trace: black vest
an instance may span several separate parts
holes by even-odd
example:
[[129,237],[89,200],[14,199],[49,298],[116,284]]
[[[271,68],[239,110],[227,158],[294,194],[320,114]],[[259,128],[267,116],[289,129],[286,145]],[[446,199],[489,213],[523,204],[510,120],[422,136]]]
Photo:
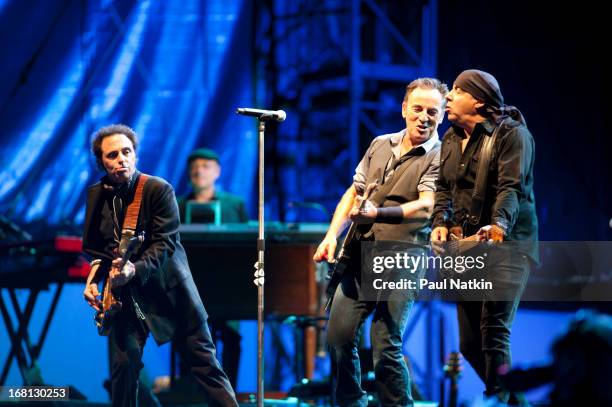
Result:
[[[405,154],[401,159],[394,172],[385,183],[395,183],[390,190],[383,198],[374,193],[371,200],[379,207],[397,206],[407,202],[413,201],[419,198],[418,184],[440,150],[439,140],[430,151],[426,152],[421,148]],[[369,233],[364,234],[364,238],[373,238],[377,240],[385,240],[415,242],[428,242],[430,230],[430,220],[397,224],[373,223]],[[368,170],[366,176],[366,185],[380,179],[393,153],[389,139],[380,137],[380,140],[375,141],[366,154],[369,160]],[[401,177],[395,181],[396,176]],[[407,158],[406,154],[410,154]]]

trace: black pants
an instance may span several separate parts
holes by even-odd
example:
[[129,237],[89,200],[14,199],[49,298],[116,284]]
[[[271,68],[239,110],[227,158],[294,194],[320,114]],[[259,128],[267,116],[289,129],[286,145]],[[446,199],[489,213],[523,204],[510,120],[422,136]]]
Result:
[[500,367],[504,365],[510,368],[511,362],[510,339],[512,325],[529,272],[530,265],[528,259],[522,255],[514,255],[503,259],[486,272],[495,273],[494,284],[504,284],[505,288],[500,299],[461,302],[457,304],[457,310],[460,340],[460,351],[486,385],[485,396],[496,396],[502,401],[507,402],[509,394],[503,390],[500,381],[498,371]]
[[361,407],[367,406],[367,394],[361,387],[361,372],[358,351],[358,335],[365,320],[370,314],[374,313],[371,329],[371,339],[376,388],[382,405],[396,407],[413,406],[409,373],[402,352],[402,339],[410,309],[413,303],[412,296],[402,292],[390,296],[388,301],[364,301],[359,294],[359,281],[355,278],[347,275],[335,292],[328,325],[328,342],[332,349],[332,355],[335,359],[337,368],[336,398],[340,406]]
[[[111,376],[112,387],[111,394],[113,406],[138,406],[138,381],[139,373],[143,366],[142,359],[143,350],[149,333],[145,326],[138,321],[133,312],[122,312],[110,336],[111,362],[112,367]],[[238,406],[233,390],[215,355],[215,350],[207,323],[203,324],[186,332],[179,332],[175,338],[177,344],[182,352],[199,387],[205,392],[210,406]]]
[[[209,322],[213,342],[218,350],[218,342],[220,339],[223,345],[221,357],[222,361],[223,369],[227,376],[232,387],[236,388],[241,355],[242,351],[241,342],[242,338],[239,332],[230,325],[233,321],[213,319],[211,318]],[[187,362],[183,362],[184,354],[179,352],[179,374],[181,383],[186,384],[191,388],[192,387],[192,381],[189,375],[190,368]],[[177,350],[178,348],[173,340],[173,349]]]
[[229,379],[232,386],[236,389],[240,361],[240,357],[242,352],[241,343],[242,338],[238,330],[235,329],[232,325],[232,321],[211,319],[211,328],[215,341],[220,340],[223,344],[223,350],[222,355],[223,367]]

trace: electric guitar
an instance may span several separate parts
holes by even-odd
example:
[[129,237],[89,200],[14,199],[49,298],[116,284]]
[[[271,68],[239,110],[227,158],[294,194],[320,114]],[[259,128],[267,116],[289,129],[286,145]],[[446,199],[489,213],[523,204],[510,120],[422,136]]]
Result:
[[[119,299],[121,294],[121,287],[111,288],[110,272],[109,272],[104,285],[102,300],[102,310],[96,313],[94,320],[97,327],[99,335],[104,336],[108,336],[110,332],[111,327],[116,316],[121,310],[123,305]],[[144,240],[144,231],[139,234],[130,237],[125,252],[121,257],[121,261],[118,266],[118,270],[122,270],[125,265],[133,254],[139,249]]]
[[[449,239],[445,247],[448,251],[450,255],[455,256],[462,254],[476,247],[482,243],[481,236],[477,233],[463,238],[463,228],[459,226],[456,226],[449,229]],[[491,236],[491,240],[496,243],[503,242],[504,238],[503,233],[494,228]]]
[[[342,279],[351,259],[348,248],[359,237],[357,232],[358,224],[352,222],[346,234],[337,257],[333,260],[328,262],[330,266],[328,276],[329,282],[326,291],[327,299],[325,305],[325,310],[330,311],[335,292]],[[370,183],[367,187],[363,195],[359,210],[363,209],[371,194],[378,185],[375,183]]]

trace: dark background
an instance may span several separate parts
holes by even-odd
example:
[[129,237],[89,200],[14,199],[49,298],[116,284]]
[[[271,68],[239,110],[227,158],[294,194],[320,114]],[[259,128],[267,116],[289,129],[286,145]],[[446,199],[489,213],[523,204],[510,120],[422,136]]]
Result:
[[540,239],[545,240],[610,240],[612,231],[608,224],[612,214],[612,194],[610,190],[612,167],[609,155],[612,145],[606,119],[609,114],[609,69],[605,73],[609,35],[609,21],[602,7],[593,2],[570,3],[517,1],[509,2],[472,1],[468,2],[442,2],[440,6],[439,66],[440,76],[449,82],[465,67],[474,67],[493,73],[499,82],[507,104],[516,105],[523,112],[536,143],[535,191],[540,223]]

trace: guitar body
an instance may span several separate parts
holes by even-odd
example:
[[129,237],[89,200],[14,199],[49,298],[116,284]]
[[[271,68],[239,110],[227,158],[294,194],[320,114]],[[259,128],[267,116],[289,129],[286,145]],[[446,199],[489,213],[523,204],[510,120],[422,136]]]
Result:
[[[339,255],[335,262],[330,264],[331,269],[329,275],[329,282],[326,291],[327,299],[325,305],[325,310],[329,312],[331,308],[331,306],[336,289],[341,282],[350,263],[350,256],[346,253],[348,251],[348,243],[343,243],[343,246]],[[354,223],[351,227],[355,226]]]
[[[93,317],[98,330],[99,335],[104,336],[108,336],[118,313],[122,310],[123,305],[119,299],[121,295],[121,287],[111,288],[110,270],[104,284],[104,288],[102,298],[102,310]],[[122,270],[125,265],[130,258],[139,248],[144,240],[144,231],[138,235],[134,235],[133,231],[128,230],[127,233],[129,235],[127,247],[122,256],[118,269]]]
[[476,247],[481,243],[480,238],[478,234],[476,234],[466,237],[463,236],[463,232],[461,227],[457,226],[450,229],[449,234],[450,239],[447,245],[448,251],[451,256],[458,256],[463,254]]
[[95,315],[95,320],[98,330],[98,334],[102,336],[108,336],[115,317],[122,308],[122,304],[118,299],[120,296],[120,288],[112,289],[111,288],[110,274],[105,280],[102,301],[102,311]]
[[[478,246],[482,241],[478,234],[474,234],[467,237],[463,237],[463,230],[460,226],[456,226],[449,229],[449,237],[450,237],[448,245],[450,255],[455,256],[460,255]],[[504,238],[503,234],[499,233],[492,234],[492,241],[496,243],[503,242]]]

